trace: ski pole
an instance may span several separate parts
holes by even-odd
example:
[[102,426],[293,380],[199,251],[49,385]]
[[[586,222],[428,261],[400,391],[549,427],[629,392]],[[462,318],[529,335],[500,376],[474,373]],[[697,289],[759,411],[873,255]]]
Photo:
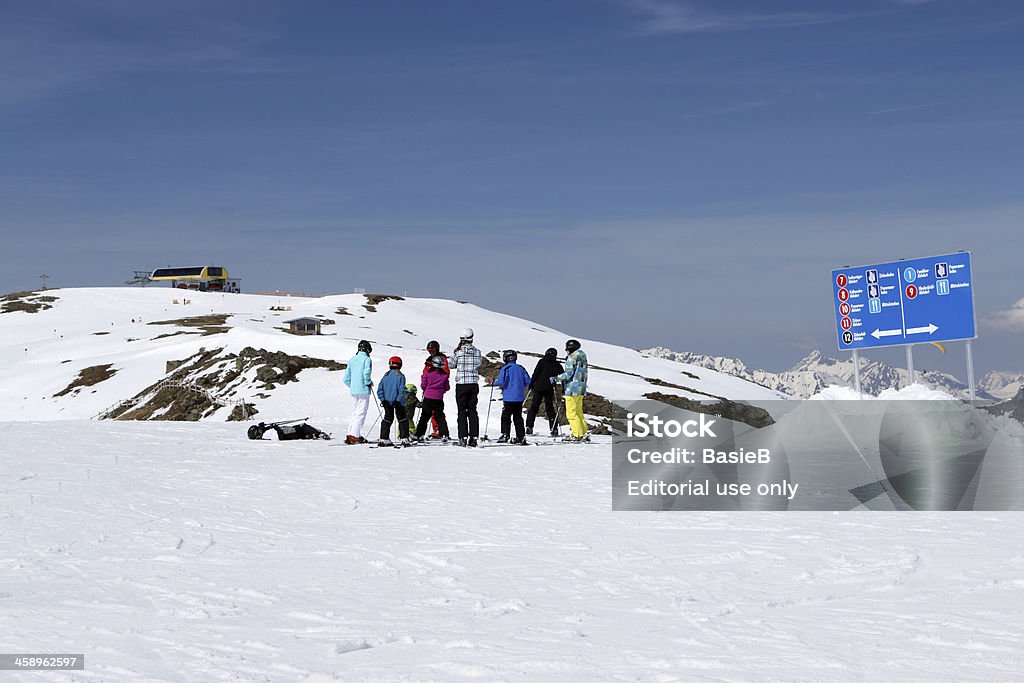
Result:
[[[558,402],[558,409],[556,413],[554,427],[557,437],[561,437],[560,428],[560,419],[564,403],[564,390],[563,388],[562,400]],[[557,394],[557,388],[556,390],[556,396]]]
[[481,441],[489,441],[487,434],[489,423],[489,417],[491,406],[493,399],[494,384],[492,382],[488,403],[488,407],[487,414],[485,420],[484,432],[481,437]]
[[[521,414],[525,413],[528,418],[529,412],[528,405],[530,397],[532,393],[532,386],[528,388],[528,389],[521,408]],[[527,431],[533,431],[532,430]]]
[[366,434],[372,434],[374,429],[378,422],[381,418],[380,409],[378,405],[378,411],[379,413],[378,418],[375,418],[373,423],[365,431]]
[[378,416],[371,425],[366,431],[367,433],[372,434],[375,426],[377,425],[378,421],[382,419],[383,415],[381,408],[380,402],[373,396],[371,391],[371,399],[375,403],[378,412]]

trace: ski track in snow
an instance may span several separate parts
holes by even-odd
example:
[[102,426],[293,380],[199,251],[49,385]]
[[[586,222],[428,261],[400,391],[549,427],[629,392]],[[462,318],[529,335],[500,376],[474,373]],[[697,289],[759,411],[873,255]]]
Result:
[[84,652],[86,671],[23,674],[23,680],[81,681],[584,680],[1013,680],[1024,668],[1020,614],[1024,601],[1024,516],[1013,513],[612,513],[609,444],[470,450],[438,446],[399,450],[309,442],[248,442],[243,424],[65,422],[0,424],[0,521],[0,652]]

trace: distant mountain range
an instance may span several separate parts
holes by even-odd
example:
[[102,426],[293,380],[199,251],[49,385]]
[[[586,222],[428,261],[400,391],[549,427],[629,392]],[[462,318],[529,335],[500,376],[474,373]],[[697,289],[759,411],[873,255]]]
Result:
[[993,371],[985,375],[980,382],[978,386],[989,394],[1000,400],[1008,399],[1014,397],[1024,385],[1024,373]]
[[[841,360],[827,357],[815,350],[787,371],[776,373],[760,370],[750,370],[738,359],[675,351],[662,347],[655,347],[641,352],[647,355],[711,369],[726,374],[737,376],[795,397],[806,398],[829,386],[854,387],[854,368],[852,360]],[[875,396],[885,389],[899,389],[910,385],[907,369],[896,368],[881,362],[862,358],[860,371],[862,390]],[[991,400],[1005,400],[1013,397],[1024,384],[1024,373],[990,372],[977,383],[976,392],[977,398]],[[963,398],[969,398],[969,386],[954,376],[946,373],[925,370],[915,372],[916,383]]]

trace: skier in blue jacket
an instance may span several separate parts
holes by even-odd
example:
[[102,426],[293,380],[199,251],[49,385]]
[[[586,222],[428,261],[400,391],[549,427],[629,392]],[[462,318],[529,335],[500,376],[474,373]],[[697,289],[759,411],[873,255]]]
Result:
[[372,361],[369,355],[372,351],[372,346],[368,341],[362,340],[358,342],[357,352],[349,361],[345,371],[343,381],[349,388],[352,396],[353,406],[348,434],[346,438],[346,444],[366,443],[366,439],[361,434],[363,425],[368,411],[372,381]]
[[500,443],[508,443],[510,439],[511,424],[514,422],[516,434],[515,444],[525,445],[525,427],[522,412],[526,389],[530,386],[531,379],[529,374],[525,368],[517,363],[517,352],[513,350],[506,350],[503,354],[503,360],[505,364],[500,370],[496,379],[494,385],[502,390],[503,409],[501,417],[501,436],[496,440]]
[[381,423],[379,446],[393,446],[394,444],[390,439],[390,428],[397,416],[398,422],[398,432],[402,445],[409,445],[409,421],[406,411],[406,384],[404,375],[401,373],[402,359],[396,355],[389,359],[389,370],[380,381],[377,390],[377,395],[384,410],[384,414]]

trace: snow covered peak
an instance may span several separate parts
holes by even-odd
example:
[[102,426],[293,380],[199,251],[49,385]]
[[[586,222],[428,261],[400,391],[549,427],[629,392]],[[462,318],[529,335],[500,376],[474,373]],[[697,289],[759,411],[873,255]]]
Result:
[[978,384],[979,389],[993,396],[998,399],[1008,399],[1013,398],[1024,385],[1024,374],[1020,373],[993,371],[986,374]]
[[807,356],[792,367],[790,372],[794,372],[815,371],[835,364],[837,360],[824,357],[821,352],[816,349],[810,352]]
[[641,352],[653,357],[662,358],[718,371],[727,374],[752,379],[752,376],[744,363],[738,359],[712,356],[688,352],[678,352],[659,346]]

